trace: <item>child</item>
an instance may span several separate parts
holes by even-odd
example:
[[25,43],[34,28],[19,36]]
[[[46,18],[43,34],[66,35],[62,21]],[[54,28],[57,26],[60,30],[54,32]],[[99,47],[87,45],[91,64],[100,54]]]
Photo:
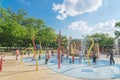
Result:
[[47,64],[50,57],[49,51],[46,51],[45,60],[45,64]]
[[16,60],[18,60],[19,50],[17,48],[16,53]]
[[93,51],[93,64],[96,64],[96,60],[97,56],[96,50],[94,53]]
[[52,49],[51,54],[51,56],[54,56],[54,51]]

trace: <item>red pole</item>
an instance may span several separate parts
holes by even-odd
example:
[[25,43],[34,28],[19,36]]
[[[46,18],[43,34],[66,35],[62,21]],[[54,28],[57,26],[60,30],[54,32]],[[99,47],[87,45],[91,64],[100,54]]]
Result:
[[60,69],[60,48],[58,48],[58,69]]
[[1,70],[1,59],[0,61],[0,72]]
[[61,44],[61,33],[59,29],[59,33],[58,46],[58,69],[60,69],[60,56]]
[[[35,34],[32,39],[32,41],[34,48],[35,54],[36,52],[36,46],[34,41],[35,39]],[[34,55],[31,61],[33,61],[35,56],[36,55]]]
[[2,59],[1,57],[0,64],[0,71],[2,71]]
[[36,36],[33,36],[32,41],[34,47],[35,53],[36,51],[36,46],[34,41],[35,37]]

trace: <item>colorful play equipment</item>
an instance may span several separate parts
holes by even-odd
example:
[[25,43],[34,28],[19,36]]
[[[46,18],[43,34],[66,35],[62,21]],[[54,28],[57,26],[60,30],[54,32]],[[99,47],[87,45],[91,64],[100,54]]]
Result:
[[0,64],[0,72],[2,71],[3,65],[3,60],[4,62],[3,58],[6,56],[2,53],[1,55]]
[[95,44],[94,45],[94,49],[97,53],[97,57],[99,58],[99,45],[98,41],[100,40],[100,37],[93,37]]
[[37,35],[34,35],[32,39],[33,47],[34,45],[34,50],[31,48],[26,48],[23,52],[21,57],[20,64],[22,63],[22,60],[25,52],[29,49],[33,52],[34,55],[32,59],[33,62],[35,56],[36,60],[36,72],[38,69],[38,60],[36,52],[37,54],[36,50],[36,46],[34,40],[35,40],[35,36]]
[[57,53],[58,57],[58,69],[60,69],[61,61],[61,56],[63,55],[63,51],[64,49],[61,45],[61,40],[62,42],[61,35],[61,31],[59,30],[58,43]]
[[59,29],[59,33],[58,42],[58,69],[60,69],[60,60],[61,62],[60,57],[61,45],[61,31]]
[[[36,35],[34,35],[32,39],[32,41],[34,48],[35,53],[37,53],[37,51],[35,50],[37,50],[36,47],[34,40],[35,40]],[[33,56],[31,61],[33,61],[35,56],[36,55]]]
[[89,38],[92,42],[92,43],[87,53],[87,58],[89,67],[91,65],[90,62],[90,54],[92,49],[94,45],[94,39],[93,38]]
[[[72,56],[72,60],[70,62],[74,63],[75,54],[79,52],[78,51],[76,48],[77,48],[76,42],[74,40],[73,41],[71,36],[70,35],[68,42],[68,55],[70,56],[71,55]],[[76,52],[76,50],[77,50],[77,51]]]
[[[90,66],[90,57],[91,55],[90,54],[92,50],[92,49],[95,45],[94,45],[94,41],[95,39],[93,38],[76,39],[80,42],[77,43],[77,45],[75,40],[72,40],[72,37],[71,36],[69,37],[69,45],[68,45],[69,47],[68,47],[69,50],[68,51],[69,51],[69,54],[72,54],[72,61],[74,63],[74,56],[76,52],[76,54],[81,55],[81,56],[79,56],[79,59],[83,57],[85,59],[84,57],[85,57],[85,47],[87,47],[85,46],[86,44],[85,42],[86,40],[90,40],[92,43],[91,43],[90,47],[87,52],[86,58],[89,66]],[[100,50],[98,49],[99,47],[97,43],[97,47],[96,46],[97,50]],[[80,46],[78,46],[78,43],[79,43]],[[81,57],[81,56],[83,56]],[[78,46],[78,47],[77,46]]]
[[1,57],[0,62],[0,73],[2,70],[3,59]]
[[32,49],[34,48],[26,48],[23,52],[21,57],[20,64],[22,63],[22,60],[25,52],[29,49],[32,51],[36,59],[36,70],[38,70],[38,61],[36,52]]

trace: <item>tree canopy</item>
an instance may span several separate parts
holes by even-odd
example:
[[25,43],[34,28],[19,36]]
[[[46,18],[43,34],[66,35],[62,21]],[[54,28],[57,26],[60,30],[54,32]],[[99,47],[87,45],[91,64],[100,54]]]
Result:
[[[115,30],[115,32],[114,32],[117,39],[120,35],[120,31]],[[116,27],[120,28],[120,22],[116,22],[115,24],[115,28]]]
[[109,36],[108,34],[99,34],[97,33],[90,36],[94,38],[99,38],[98,42],[100,47],[102,48],[107,47],[113,47],[114,42],[114,38]]
[[38,44],[41,43],[43,44],[41,45],[45,44],[45,46],[49,46],[51,44],[48,44],[52,42],[56,39],[57,35],[52,27],[50,27],[46,26],[46,25],[42,19],[38,19],[33,17],[28,17],[28,16],[27,12],[23,9],[19,9],[17,12],[13,12],[10,8],[7,9],[1,8],[0,15],[0,46],[6,46],[11,47],[13,46],[18,47],[22,46],[26,47],[30,46],[31,43],[32,45],[32,38],[35,34],[36,36],[35,42]]

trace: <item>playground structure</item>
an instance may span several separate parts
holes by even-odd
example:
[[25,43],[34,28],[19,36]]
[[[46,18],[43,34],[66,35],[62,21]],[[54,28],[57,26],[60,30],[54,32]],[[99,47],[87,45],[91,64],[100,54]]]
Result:
[[26,48],[23,52],[21,57],[20,64],[22,64],[22,60],[25,52],[29,49],[32,51],[36,59],[36,70],[38,70],[38,61],[36,52],[31,48]]
[[[36,49],[37,51],[36,46],[34,41],[36,36],[34,35],[32,39],[32,44],[33,42],[34,50],[33,48],[29,48],[29,47],[24,50],[21,57],[20,63],[21,65],[24,54],[27,50],[31,50],[32,51],[34,55],[31,61],[33,61],[35,56],[36,60],[36,72],[38,69],[38,60],[37,53]],[[40,49],[42,52],[42,47]],[[41,44],[40,45],[41,47]],[[40,53],[39,54],[40,56]]]
[[[86,55],[87,57],[88,64],[90,67],[90,56],[93,46],[94,48],[97,52],[97,58],[99,55],[99,49],[98,38],[84,38],[82,41],[81,39],[79,45],[75,43],[77,42],[71,39],[73,38],[70,36],[68,41],[67,44],[68,44],[67,49],[68,52],[67,53],[68,56],[72,55],[72,63],[74,63],[74,58],[76,53],[79,55],[81,55],[80,53],[80,49],[82,52],[82,56],[86,57],[84,56]],[[61,41],[61,33],[59,30],[58,44],[58,50],[57,48],[58,52],[57,54],[58,56],[58,69],[60,69],[61,59],[60,61],[61,57],[61,54],[60,50],[62,50],[61,43],[62,39]],[[89,49],[88,48],[87,55],[85,54],[85,47],[86,49],[85,43],[86,40],[90,40],[92,42]],[[84,39],[85,41],[83,41]],[[79,57],[80,59],[80,56]]]
[[[57,54],[50,59],[48,64],[45,64],[49,67],[54,70],[64,74],[67,75],[65,74],[72,76],[71,74],[67,74],[70,73],[73,71],[73,73],[77,73],[76,72],[77,71],[79,70],[78,74],[80,72],[79,76],[77,75],[79,74],[73,75],[79,77],[80,76],[80,78],[87,78],[85,77],[90,73],[92,74],[91,77],[88,76],[88,78],[92,78],[94,79],[95,76],[93,75],[96,73],[98,73],[103,70],[103,74],[104,73],[108,74],[108,72],[112,70],[114,68],[116,69],[112,71],[114,71],[114,72],[113,76],[111,72],[109,75],[108,75],[104,77],[101,73],[99,78],[102,77],[103,79],[106,78],[110,78],[112,75],[113,79],[114,77],[117,78],[118,78],[120,74],[118,71],[120,71],[119,68],[119,64],[115,65],[115,67],[112,67],[112,68],[107,65],[109,65],[109,61],[101,60],[100,59],[97,63],[97,65],[91,65],[92,61],[90,59],[91,51],[94,50],[98,52],[97,50],[99,50],[99,46],[97,45],[99,45],[97,41],[96,40],[95,42],[96,38],[88,38],[80,40],[79,41],[81,42],[79,42],[72,40],[72,37],[70,38],[71,40],[69,40],[67,49],[69,49],[66,51],[69,51],[65,54],[69,54],[68,57],[69,55],[68,59],[68,63],[67,60],[67,58],[63,58],[63,60],[64,60],[62,64],[61,59],[61,53],[62,55],[61,51],[63,50],[63,47],[61,45],[61,33],[59,30],[58,46],[57,51],[58,49]],[[79,62],[78,59],[78,57],[80,56],[76,56],[76,52],[79,55],[80,55],[79,50],[81,50],[82,54],[82,56],[86,55],[86,59],[85,62],[79,63],[77,62]],[[38,70],[37,65],[40,64],[44,64],[44,60],[42,57],[42,59],[38,61],[36,57],[36,60],[33,61],[34,62],[36,61],[36,70]],[[87,45],[88,51],[87,49],[87,54],[85,53],[86,43],[88,43],[84,41],[88,41],[89,47],[89,49]],[[34,51],[31,47],[31,49],[34,53],[35,54],[36,54],[35,49],[34,47]],[[107,69],[111,69],[107,72],[107,70],[105,73],[104,68]],[[69,63],[69,62],[71,59],[74,64]],[[83,76],[82,77],[81,73],[87,75],[85,76]],[[24,52],[28,50],[28,48],[26,48]],[[97,53],[97,56],[99,56],[99,53]],[[71,69],[75,69],[75,71],[74,70]],[[66,72],[68,71],[68,73]],[[90,66],[92,67],[89,67]]]
[[[56,72],[58,72],[58,73],[74,77],[86,79],[102,79],[100,80],[105,79],[116,78],[120,78],[120,63],[117,62],[114,66],[110,66],[109,61],[110,60],[99,60],[98,59],[97,64],[89,66],[87,60],[85,62],[79,63],[78,58],[78,57],[73,58],[75,59],[74,64],[67,62],[67,58],[64,58],[64,60],[61,64],[61,61],[59,67],[58,64],[58,56],[56,53],[53,58],[52,56],[51,59],[50,59],[48,64],[46,64],[47,66],[48,67]],[[42,58],[43,59],[39,60],[39,64],[44,64],[44,59]],[[90,59],[90,64],[92,64],[92,62]],[[72,59],[71,55],[69,58],[70,59]],[[44,57],[44,53],[43,56],[40,57],[43,57]],[[75,74],[70,74],[73,73]]]
[[[85,43],[86,39],[80,40],[80,42],[79,42],[72,40],[72,38],[70,35],[68,42],[68,51],[67,49],[68,53],[67,51],[68,58],[71,54],[72,56],[72,63],[74,63],[74,59],[77,52],[78,55],[81,55],[80,53],[80,49],[82,51],[82,56],[85,57],[85,55],[86,55],[86,58],[88,62],[89,67],[90,65],[90,54],[92,49],[94,45],[94,39],[93,38],[89,38],[90,41],[92,42],[90,47],[87,52],[87,55],[85,54],[85,48],[86,48]],[[32,44],[33,42],[34,49],[30,48],[27,48],[23,51],[20,62],[21,65],[24,54],[27,50],[31,50],[32,51],[34,55],[31,61],[33,61],[35,56],[36,60],[36,70],[38,70],[38,60],[37,53],[36,49],[37,51],[36,46],[34,41],[35,39],[35,34],[32,39]],[[57,53],[58,57],[58,69],[60,69],[61,59],[61,51],[63,51],[63,47],[61,45],[61,33],[59,30],[58,44],[58,50],[57,48],[58,52],[58,55]],[[40,52],[42,52],[42,46],[40,49]],[[98,48],[100,47],[96,47]],[[98,50],[100,49],[96,49]],[[40,45],[41,47],[41,44]],[[39,54],[40,56],[40,53]],[[79,57],[80,59],[80,56]]]
[[58,69],[60,69],[60,56],[61,44],[61,32],[59,30],[59,34],[58,45]]
[[[105,79],[116,78],[120,78],[120,64],[119,62],[115,62],[117,63],[113,66],[110,66],[109,62],[110,61],[106,59],[106,60],[99,59],[97,62],[97,64],[93,65],[92,66],[92,62],[90,59],[91,66],[89,66],[87,60],[85,62],[79,63],[78,59],[80,58],[76,57],[73,59],[75,59],[74,64],[72,63],[67,62],[67,60],[65,57],[62,63],[60,63],[60,67],[58,70],[58,60],[57,62],[58,58],[56,57],[58,57],[56,53],[53,57],[51,57],[47,65],[46,63],[47,68],[48,67],[50,67],[48,68],[60,74],[66,75],[68,76],[80,78],[87,79],[94,79],[98,80],[101,79],[101,80]],[[41,57],[41,60],[38,61],[39,65],[43,65],[45,64],[44,61],[44,53]],[[25,60],[29,58],[25,58],[22,60],[26,62],[29,60]],[[35,63],[35,59],[33,62],[34,66],[36,62]],[[69,59],[72,59],[72,57],[69,57]],[[29,59],[31,59],[30,57]],[[30,65],[29,63],[28,65]],[[75,74],[72,74],[73,73]]]
[[[81,69],[79,69],[81,72],[87,72],[88,74],[89,72],[94,72],[94,69],[93,68],[89,68],[89,66],[92,66],[93,67],[94,65],[91,65],[92,61],[90,60],[91,52],[93,50],[97,51],[97,57],[99,57],[99,44],[98,44],[98,38],[86,38],[81,40],[79,39],[78,43],[77,41],[74,40],[72,40],[72,37],[70,37],[70,39],[68,40],[68,46],[67,46],[67,50],[68,52],[66,54],[68,54],[69,57],[68,57],[68,62],[66,67],[68,67],[68,65],[69,65],[69,67],[71,66],[69,64],[71,64],[71,63],[69,63],[70,59],[72,61],[72,63],[74,63],[74,65],[72,65],[72,68],[74,68],[74,65],[76,65],[76,61],[80,62],[78,60],[78,57],[80,57],[80,56],[76,56],[76,53],[77,55],[80,55],[79,51],[81,50],[82,54],[83,57],[85,57],[84,55],[86,55],[86,59],[85,62],[82,63],[79,63],[80,64],[80,67]],[[61,46],[61,41],[63,40],[61,39],[61,32],[59,31],[59,37],[58,37],[58,48],[57,48],[57,54],[53,58],[56,58],[54,59],[55,61],[52,60],[51,58],[50,61],[48,64],[45,64],[54,69],[53,70],[56,69],[56,67],[58,68],[58,70],[60,70],[63,69],[63,67],[66,63],[64,62],[63,63],[61,62],[61,55],[62,55],[61,51],[64,51],[62,46]],[[42,64],[43,63],[44,64],[44,60],[40,60],[38,61],[37,56],[36,56],[36,46],[34,42],[35,37],[32,39],[33,45],[34,45],[34,49],[31,48],[27,48],[24,50],[23,55],[24,55],[25,52],[29,49],[34,53],[34,56],[37,59],[32,62],[35,62],[36,61],[36,70],[38,70],[38,64]],[[98,61],[98,65],[97,66],[105,66],[107,64],[107,66],[108,66],[108,61],[106,61],[106,63],[104,63],[104,61],[101,60]],[[88,48],[87,53],[85,53],[85,49],[86,47]],[[119,76],[119,75],[117,71],[115,71],[115,75],[114,76],[116,77],[116,73]],[[54,66],[52,67],[49,65],[54,63],[55,67]],[[118,65],[115,66],[115,68],[117,68],[119,72]],[[89,44],[89,46],[86,46],[86,43],[88,43]],[[97,72],[97,70],[96,70],[98,68],[96,67],[95,72]],[[67,58],[66,59],[64,58],[64,61],[66,61]],[[87,67],[83,68],[83,66],[87,66]],[[111,69],[111,68],[108,67],[105,67]],[[57,66],[55,65],[56,62]],[[75,67],[75,68],[78,68],[78,67]],[[101,71],[103,68],[101,68]],[[43,61],[43,62],[40,62]],[[68,68],[71,69],[71,68]],[[81,41],[79,42],[79,41]],[[87,42],[87,41],[89,41]],[[54,62],[52,63],[52,62]],[[103,76],[101,75],[103,77]],[[89,47],[89,48],[88,47]],[[44,54],[43,54],[44,55]],[[23,56],[22,56],[23,57]],[[43,58],[42,58],[43,59]],[[77,63],[78,64],[78,63]],[[104,64],[103,63],[104,63]],[[61,72],[62,73],[62,72]],[[81,76],[81,75],[80,75]]]
[[[72,55],[72,61],[74,64],[74,57],[75,55],[79,55],[79,58],[81,57],[80,55],[82,55],[82,57],[85,57],[87,58],[88,64],[90,67],[90,63],[89,59],[90,61],[91,52],[94,48],[94,51],[98,52],[97,53],[97,57],[99,57],[99,46],[98,42],[99,38],[88,38],[80,39],[72,40],[72,38],[70,35],[68,42],[68,54],[69,56]],[[89,49],[86,51],[85,49],[87,48],[86,43],[89,43],[87,41],[91,41]]]

